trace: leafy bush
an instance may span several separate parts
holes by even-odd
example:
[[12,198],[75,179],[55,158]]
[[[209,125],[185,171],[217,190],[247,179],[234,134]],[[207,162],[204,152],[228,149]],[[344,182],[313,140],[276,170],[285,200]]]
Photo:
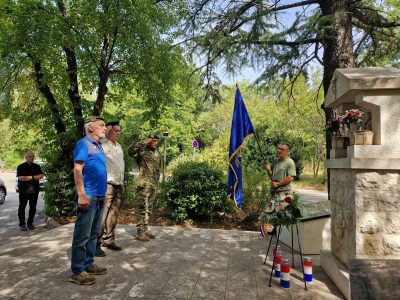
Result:
[[259,213],[264,210],[270,198],[270,179],[269,179],[266,171],[248,167],[245,167],[243,171],[243,204],[242,208],[248,216],[255,215],[258,217]]
[[218,212],[232,212],[234,208],[232,203],[227,199],[226,192],[226,181],[222,173],[206,163],[186,162],[178,166],[174,169],[172,175],[163,186],[162,194],[164,195],[167,206],[171,219],[176,222],[180,223],[188,219],[196,219],[198,220],[211,219],[218,216]]
[[124,192],[122,195],[121,209],[129,209],[134,208],[138,206],[137,200],[137,196],[136,187],[137,189],[136,183],[135,176],[132,175],[125,171],[124,180],[124,188],[125,186]]
[[68,216],[72,214],[75,208],[74,203],[75,188],[74,183],[73,172],[70,166],[64,165],[59,157],[56,153],[53,157],[49,156],[45,156],[46,162],[43,168],[46,176],[46,182],[44,186],[45,213],[49,216]]

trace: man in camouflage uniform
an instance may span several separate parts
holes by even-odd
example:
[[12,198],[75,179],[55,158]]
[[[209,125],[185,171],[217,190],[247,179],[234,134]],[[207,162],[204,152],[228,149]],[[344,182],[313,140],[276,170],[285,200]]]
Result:
[[141,241],[148,241],[155,238],[154,234],[150,233],[148,230],[148,226],[149,214],[151,213],[154,200],[156,195],[160,174],[160,155],[157,149],[158,139],[157,135],[153,135],[143,141],[134,143],[130,146],[128,151],[129,155],[135,159],[139,167],[139,177],[137,183],[137,191],[139,207],[138,206],[137,229],[137,239]]

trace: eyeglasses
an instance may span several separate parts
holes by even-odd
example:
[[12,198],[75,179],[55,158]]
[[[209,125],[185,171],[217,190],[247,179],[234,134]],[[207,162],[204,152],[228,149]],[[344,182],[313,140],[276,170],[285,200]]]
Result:
[[29,157],[36,157],[33,155],[31,156],[26,156]]
[[288,150],[285,148],[279,148],[278,146],[278,150]]

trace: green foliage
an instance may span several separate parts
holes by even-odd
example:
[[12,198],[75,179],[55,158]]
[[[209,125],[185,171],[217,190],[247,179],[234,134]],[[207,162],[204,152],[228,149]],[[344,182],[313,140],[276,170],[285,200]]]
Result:
[[295,136],[294,136],[287,132],[283,132],[279,134],[272,136],[268,134],[268,131],[258,130],[258,136],[260,140],[263,145],[263,149],[265,157],[263,158],[259,153],[258,145],[255,140],[249,141],[244,156],[246,163],[259,171],[263,171],[263,167],[266,161],[271,164],[278,156],[278,152],[277,147],[282,142],[287,142],[291,145],[290,156],[294,161],[296,166],[296,178],[300,179],[303,168],[303,161],[305,158],[304,150],[302,140]]
[[[181,1],[163,1],[151,2],[144,0],[99,1],[95,0],[59,1],[27,0],[23,1],[0,1],[0,80],[2,89],[0,93],[0,120],[11,119],[10,132],[13,137],[8,145],[0,146],[0,160],[5,160],[8,165],[15,165],[15,158],[26,150],[41,151],[48,165],[47,176],[49,181],[46,188],[47,211],[51,214],[68,214],[74,202],[69,198],[73,190],[72,167],[61,165],[61,161],[70,164],[73,144],[78,138],[77,125],[81,117],[103,112],[102,108],[105,103],[104,115],[109,119],[119,118],[130,134],[120,140],[127,147],[134,135],[153,130],[158,121],[165,116],[166,123],[159,122],[158,128],[163,131],[172,128],[170,155],[174,156],[182,152],[181,145],[186,145],[191,138],[189,134],[193,108],[184,104],[189,99],[192,107],[196,106],[193,84],[180,84],[190,71],[179,47],[171,47],[174,37],[174,30],[183,12]],[[35,71],[40,64],[42,79],[39,83]],[[48,87],[47,95],[38,87]],[[77,69],[69,68],[75,59]],[[175,122],[184,115],[186,122]],[[176,109],[174,105],[184,107],[183,111]],[[138,108],[134,113],[127,108],[131,107]],[[71,143],[72,147],[66,148],[64,143]],[[131,165],[127,158],[127,171]],[[126,126],[133,120],[133,127]],[[100,99],[99,106],[94,102]],[[63,150],[63,157],[58,157]],[[77,80],[70,79],[76,75]]]
[[2,143],[0,143],[0,161],[4,162],[7,169],[15,169],[23,160],[24,154],[29,150],[35,151],[36,159],[41,158],[43,145],[42,144],[42,136],[37,127],[23,124],[19,126],[15,126],[15,122],[9,118],[0,122],[0,135],[2,139]]
[[[284,140],[292,145],[291,156],[295,160],[298,177],[301,175],[304,161],[314,159],[320,162],[324,159],[323,155],[324,135],[324,119],[323,114],[319,106],[322,102],[322,95],[316,100],[315,93],[318,89],[316,81],[308,83],[302,76],[293,87],[293,96],[295,100],[288,102],[284,101],[276,102],[273,90],[259,89],[246,82],[240,82],[241,92],[259,140],[261,149],[266,157],[262,157],[254,136],[249,137],[244,152],[243,164],[263,173],[264,159],[268,159],[270,163],[277,157],[277,145]],[[235,87],[226,87],[222,92],[224,100],[199,116],[194,125],[195,134],[206,145],[197,159],[208,162],[222,171],[227,172],[228,159],[227,155],[229,142],[233,104],[235,92]],[[313,77],[318,78],[319,74],[315,73]],[[302,100],[300,105],[296,99]]]
[[43,170],[46,176],[46,182],[44,186],[45,191],[44,195],[45,205],[45,213],[49,216],[68,216],[72,214],[75,208],[74,205],[74,200],[75,190],[72,170],[67,166],[61,163],[63,161],[60,156],[59,152],[52,152],[48,151],[45,156],[46,162],[43,168]]
[[136,184],[134,176],[133,176],[126,172],[124,177],[125,181],[124,187],[125,187],[121,204],[121,208],[124,209],[131,209],[137,207],[137,203],[136,198],[137,200]]
[[260,170],[256,168],[252,168],[251,166],[246,166],[243,171],[242,175],[243,181],[243,203],[242,208],[246,213],[248,215],[258,215],[266,206],[270,198],[270,181],[267,174],[264,170]]
[[166,182],[163,188],[163,193],[167,202],[167,206],[169,210],[171,219],[176,222],[180,223],[188,219],[211,219],[218,216],[218,212],[230,212],[233,208],[233,204],[226,198],[226,181],[222,172],[217,170],[206,163],[187,162],[181,164],[173,171],[172,175]]

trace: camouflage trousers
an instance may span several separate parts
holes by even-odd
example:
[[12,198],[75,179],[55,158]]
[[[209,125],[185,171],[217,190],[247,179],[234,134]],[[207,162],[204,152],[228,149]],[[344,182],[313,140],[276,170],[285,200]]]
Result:
[[153,208],[153,204],[155,199],[157,190],[155,186],[151,185],[142,185],[137,187],[138,201],[137,225],[137,233],[149,231],[148,230],[149,215],[151,214]]
[[122,198],[122,185],[117,185],[107,184],[107,190],[105,199],[105,203],[103,212],[102,221],[99,232],[97,243],[100,244],[106,245],[106,246],[115,244],[115,229],[117,222],[120,207]]

